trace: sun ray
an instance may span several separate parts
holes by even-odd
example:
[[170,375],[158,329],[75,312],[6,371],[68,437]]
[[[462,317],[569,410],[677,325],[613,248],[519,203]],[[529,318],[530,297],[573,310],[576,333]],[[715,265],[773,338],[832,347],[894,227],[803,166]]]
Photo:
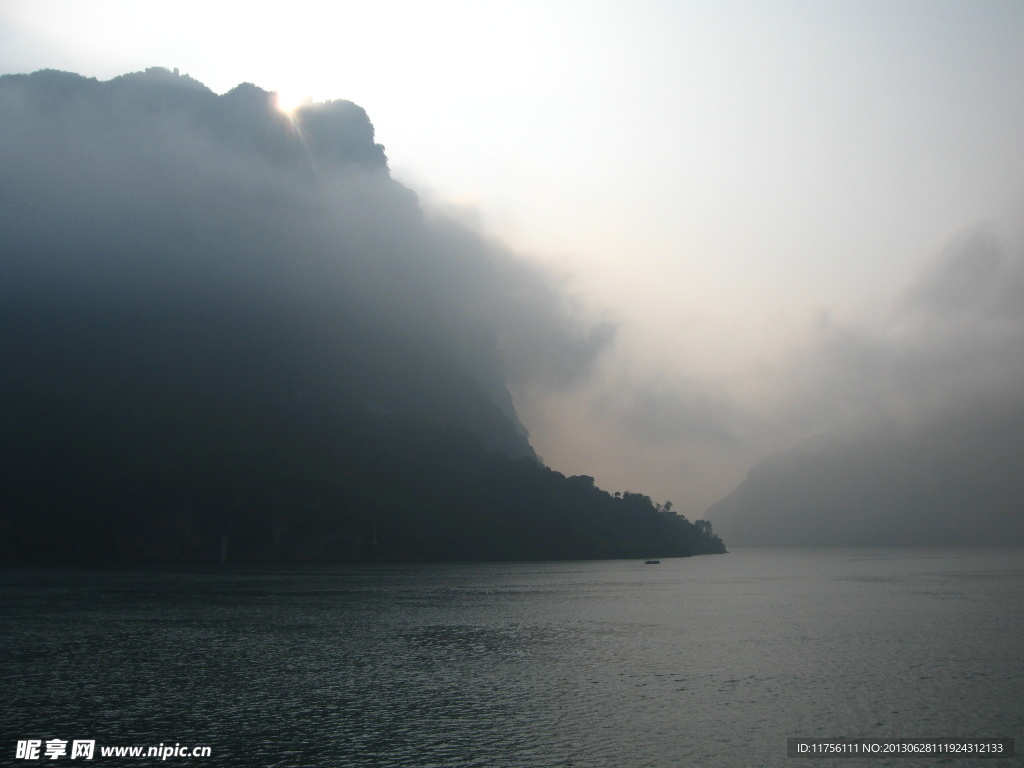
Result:
[[277,109],[286,115],[293,118],[298,110],[299,110],[305,105],[311,102],[311,97],[297,95],[293,93],[281,92],[279,91],[274,93],[274,102]]
[[314,103],[311,95],[297,96],[292,93],[278,91],[273,93],[273,101],[275,108],[285,116],[290,124],[293,132],[300,144],[307,163],[314,176],[318,176],[318,167],[302,129],[298,112]]

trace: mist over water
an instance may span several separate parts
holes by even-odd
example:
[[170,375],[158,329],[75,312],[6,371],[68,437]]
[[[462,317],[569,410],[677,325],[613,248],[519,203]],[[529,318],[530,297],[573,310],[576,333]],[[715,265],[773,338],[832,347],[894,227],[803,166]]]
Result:
[[[96,739],[100,745],[209,744],[213,759],[188,764],[291,766],[786,766],[786,737],[1016,737],[1024,733],[1024,655],[1020,650],[1024,601],[1024,550],[838,549],[834,550],[741,550],[726,557],[665,560],[657,568],[629,561],[184,570],[4,571],[0,628],[3,745],[13,755],[15,739]],[[934,760],[875,760],[871,765],[932,766]]]

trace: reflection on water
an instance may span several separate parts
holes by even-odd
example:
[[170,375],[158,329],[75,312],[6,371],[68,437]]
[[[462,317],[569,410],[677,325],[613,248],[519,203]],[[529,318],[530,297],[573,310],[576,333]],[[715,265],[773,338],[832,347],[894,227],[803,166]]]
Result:
[[[8,759],[18,738],[86,738],[117,745],[175,743],[212,746],[211,760],[168,759],[167,764],[271,766],[786,766],[785,737],[1015,737],[1024,746],[1024,550],[745,550],[727,555],[663,561],[658,567],[630,561],[525,564],[392,565],[204,570],[0,571],[2,718]],[[935,761],[873,760],[871,765],[932,765]],[[974,761],[980,765],[1022,764],[1018,761]]]

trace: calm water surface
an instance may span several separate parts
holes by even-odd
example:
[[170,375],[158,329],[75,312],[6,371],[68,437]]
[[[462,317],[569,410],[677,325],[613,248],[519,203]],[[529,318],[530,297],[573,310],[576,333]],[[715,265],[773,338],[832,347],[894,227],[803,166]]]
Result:
[[[574,767],[850,765],[852,761],[786,759],[786,737],[1013,737],[1024,754],[1024,550],[748,550],[646,566],[634,561],[173,570],[0,571],[0,764],[66,764],[13,760],[17,738],[93,739],[107,745],[208,744],[213,758],[169,758],[165,764],[199,766]],[[868,760],[851,765],[1023,765],[1022,758],[994,760]],[[160,761],[97,760],[92,764],[155,765]]]

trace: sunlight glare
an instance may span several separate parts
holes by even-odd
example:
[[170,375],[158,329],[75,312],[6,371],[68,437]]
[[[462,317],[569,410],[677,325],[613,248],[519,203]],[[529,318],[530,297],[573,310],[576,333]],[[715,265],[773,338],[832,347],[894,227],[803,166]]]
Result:
[[277,109],[289,117],[293,117],[298,110],[311,101],[311,97],[307,96],[300,96],[289,93],[275,92],[274,97],[275,105]]

